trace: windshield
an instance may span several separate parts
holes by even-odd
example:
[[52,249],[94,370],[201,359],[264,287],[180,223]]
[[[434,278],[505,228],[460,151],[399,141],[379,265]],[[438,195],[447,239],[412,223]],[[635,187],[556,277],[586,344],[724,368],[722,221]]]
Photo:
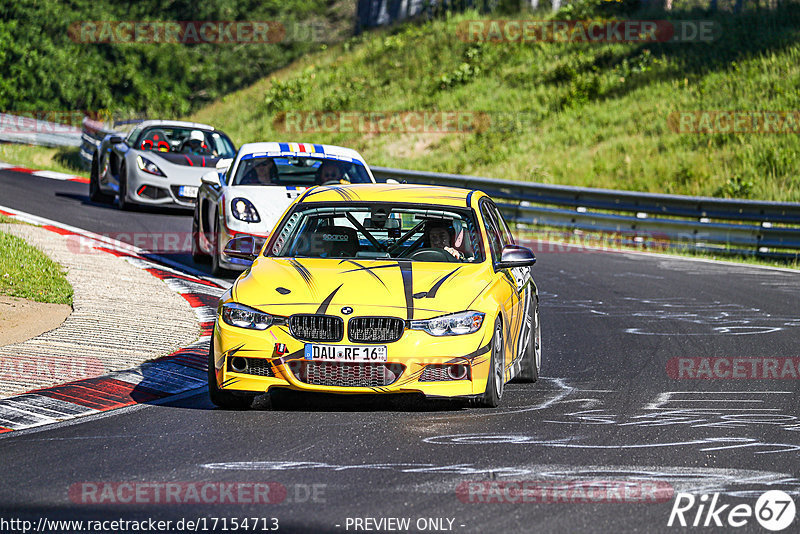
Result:
[[373,183],[364,166],[358,162],[343,161],[325,158],[287,156],[283,157],[272,157],[251,155],[249,154],[242,157],[237,169],[232,185],[293,185],[308,186],[329,183]]
[[278,257],[399,259],[419,261],[478,263],[484,259],[481,235],[472,211],[438,206],[399,206],[382,203],[374,203],[369,205],[325,205],[301,206],[285,219],[264,255]]
[[134,146],[138,149],[146,151],[169,152],[223,158],[233,158],[235,153],[233,144],[225,135],[220,132],[183,127],[172,127],[160,125],[145,129],[139,136]]

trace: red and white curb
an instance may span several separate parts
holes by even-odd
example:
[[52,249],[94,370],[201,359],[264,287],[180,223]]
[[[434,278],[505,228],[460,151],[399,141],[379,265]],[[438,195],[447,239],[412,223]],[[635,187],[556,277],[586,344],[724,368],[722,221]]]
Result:
[[65,181],[70,181],[89,184],[89,179],[81,176],[68,174],[54,171],[29,169],[27,168],[6,163],[0,161],[0,170],[4,170],[30,174],[39,177]]
[[9,208],[0,206],[0,214],[36,224],[50,231],[63,235],[75,235],[95,243],[92,248],[122,257],[132,264],[160,279],[186,299],[192,307],[202,330],[201,337],[195,342],[170,354],[127,370],[112,372],[102,376],[74,381],[60,385],[39,389],[0,400],[0,434],[36,427],[133,405],[150,402],[206,386],[208,346],[216,314],[216,305],[225,288],[218,282],[189,274],[142,255],[146,252],[93,233]]

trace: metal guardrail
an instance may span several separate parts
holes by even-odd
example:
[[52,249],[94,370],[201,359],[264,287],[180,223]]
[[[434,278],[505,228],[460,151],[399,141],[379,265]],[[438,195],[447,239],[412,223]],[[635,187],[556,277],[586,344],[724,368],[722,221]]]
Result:
[[118,131],[107,128],[104,123],[85,117],[82,122],[80,150],[80,155],[81,161],[85,169],[89,170],[91,167],[91,163],[95,152],[100,145],[103,138],[108,135]]
[[[797,258],[800,254],[800,203],[757,201],[669,195],[546,184],[451,174],[373,167],[372,171],[376,178],[385,180],[390,178],[411,183],[440,185],[482,190],[493,198],[508,219],[522,227],[552,227],[572,232],[580,231],[622,235],[622,241],[641,244],[654,243],[669,246],[726,253]],[[104,136],[116,132],[105,127],[102,123],[85,118],[82,130],[81,158],[88,170],[95,152]]]
[[81,145],[81,131],[77,127],[60,124],[29,117],[0,113],[0,141],[51,147],[72,147]]
[[470,176],[374,167],[373,174],[380,179],[393,179],[410,183],[442,185],[481,190],[491,196],[509,220],[523,226],[547,226],[570,231],[601,232],[621,235],[628,241],[639,243],[656,242],[667,246],[766,256],[797,257],[800,253],[800,203],[756,201],[658,194],[554,185]]

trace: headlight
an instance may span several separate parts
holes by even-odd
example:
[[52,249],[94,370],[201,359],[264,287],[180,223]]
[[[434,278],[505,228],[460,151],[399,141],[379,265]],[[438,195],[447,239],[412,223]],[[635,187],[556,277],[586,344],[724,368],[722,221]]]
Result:
[[229,325],[247,329],[264,330],[273,324],[273,317],[270,315],[237,303],[227,303],[222,306],[222,311],[221,316],[223,321]]
[[461,335],[473,333],[479,330],[486,314],[472,311],[465,311],[453,314],[425,320],[419,320],[411,321],[411,330],[422,330],[433,336],[444,336]]
[[147,173],[159,176],[165,177],[166,175],[160,170],[158,166],[148,159],[141,156],[137,156],[137,165],[139,169]]
[[249,200],[239,197],[233,199],[231,202],[231,211],[234,217],[242,221],[256,223],[260,222],[259,214],[253,204]]

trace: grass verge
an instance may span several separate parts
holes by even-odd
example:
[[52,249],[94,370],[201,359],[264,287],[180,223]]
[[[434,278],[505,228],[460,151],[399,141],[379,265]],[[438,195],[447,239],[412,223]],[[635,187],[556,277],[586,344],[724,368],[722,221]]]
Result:
[[42,252],[20,238],[0,231],[0,294],[46,303],[67,304],[72,305],[73,290],[66,278],[64,269],[49,258]]
[[87,176],[88,172],[81,167],[78,147],[71,147],[52,148],[12,143],[1,143],[0,148],[0,161],[37,170],[49,170],[71,174]]

